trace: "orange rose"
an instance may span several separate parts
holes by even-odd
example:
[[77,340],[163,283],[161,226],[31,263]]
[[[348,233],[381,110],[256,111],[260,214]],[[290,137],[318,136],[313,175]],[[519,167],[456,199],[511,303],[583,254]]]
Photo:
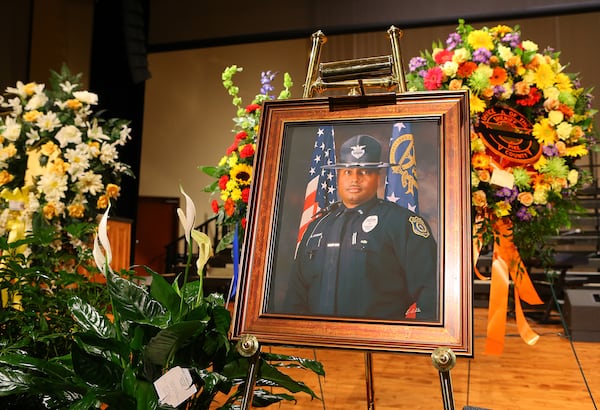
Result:
[[478,177],[481,182],[489,183],[490,179],[491,179],[491,175],[489,171],[485,169],[481,170],[477,170],[477,173]]
[[487,200],[485,192],[483,190],[479,190],[472,193],[472,202],[474,206],[482,208],[487,206]]
[[532,205],[534,200],[533,195],[532,193],[528,192],[522,192],[520,193],[519,193],[517,198],[522,205],[527,206],[527,207]]

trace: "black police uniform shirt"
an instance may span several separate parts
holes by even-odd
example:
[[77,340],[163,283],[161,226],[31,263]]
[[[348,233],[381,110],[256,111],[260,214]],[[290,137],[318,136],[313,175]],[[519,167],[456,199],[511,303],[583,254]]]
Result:
[[411,316],[406,313],[417,302],[416,320],[434,320],[438,317],[437,264],[437,246],[427,223],[419,216],[407,209],[389,201],[374,198],[356,208],[347,208],[341,203],[336,204],[308,226],[297,250],[284,303],[286,312],[303,315],[319,315],[390,320],[402,320]]

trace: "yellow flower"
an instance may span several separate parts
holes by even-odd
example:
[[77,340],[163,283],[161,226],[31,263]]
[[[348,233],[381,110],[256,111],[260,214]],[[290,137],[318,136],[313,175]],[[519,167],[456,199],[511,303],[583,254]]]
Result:
[[49,169],[50,171],[58,175],[64,175],[67,171],[69,167],[69,164],[65,163],[61,158],[57,158],[50,164]]
[[0,173],[0,186],[4,185],[10,182],[14,179],[14,176],[10,174],[7,170],[2,170]]
[[500,201],[495,203],[495,212],[496,216],[501,217],[503,217],[509,215],[512,208],[512,207],[509,202],[505,201]]
[[470,93],[470,111],[471,115],[483,112],[486,108],[486,104],[484,100],[480,99],[477,95],[471,92]]
[[562,73],[558,73],[555,78],[556,86],[560,91],[566,91],[570,92],[572,91],[573,87],[572,83],[570,79],[566,74]]
[[550,65],[546,64],[541,64],[535,72],[535,82],[541,90],[552,86],[555,82],[555,74]]
[[557,110],[553,110],[548,113],[548,119],[551,124],[555,126],[563,121],[564,117],[564,115],[561,111]]
[[35,82],[31,82],[25,85],[24,84],[23,91],[24,91],[26,95],[30,96],[34,94],[36,89],[37,84]]
[[245,164],[237,164],[230,172],[230,178],[238,183],[241,186],[251,185],[250,184],[252,176],[252,166]]
[[233,168],[234,167],[237,165],[238,159],[237,155],[234,153],[232,153],[230,157],[227,160],[227,162],[228,166]]
[[39,111],[35,110],[31,110],[23,114],[23,120],[29,122],[35,122],[37,119],[41,114]]
[[536,51],[538,50],[538,46],[535,42],[528,40],[524,40],[521,44],[523,48],[527,51]]
[[459,90],[461,89],[463,84],[461,79],[452,79],[449,84],[448,89],[451,90]]
[[56,214],[57,216],[57,210],[54,204],[50,203],[47,203],[43,208],[43,214],[45,218],[49,220],[53,218]]
[[223,156],[220,160],[218,164],[219,168],[220,167],[224,166],[227,162],[228,158],[227,156]]
[[238,188],[231,190],[231,194],[230,196],[233,201],[237,201],[241,199],[242,195],[241,192],[242,191]]
[[0,157],[7,159],[13,157],[17,153],[17,149],[13,143],[10,143],[10,144],[3,148],[0,152]]
[[107,195],[101,195],[98,199],[96,205],[97,209],[106,209],[108,206],[110,202],[110,201]]
[[584,146],[586,145],[575,145],[577,146],[567,147],[565,152],[565,156],[576,157],[580,157],[584,156],[588,154],[588,149]]
[[498,25],[494,27],[493,26],[490,31],[500,37],[503,37],[504,35],[513,31],[512,28],[506,25]]
[[552,127],[548,118],[543,118],[540,122],[536,123],[533,128],[532,134],[541,145],[548,145],[552,144],[557,141],[557,137],[556,130]]
[[85,210],[85,206],[80,203],[76,203],[78,204],[72,204],[67,207],[68,212],[71,217],[77,218],[81,218],[84,216]]
[[55,144],[51,141],[48,142],[41,146],[41,153],[46,156],[51,156],[58,148],[56,144]]
[[563,121],[556,127],[556,132],[558,136],[561,140],[568,140],[570,136],[573,129],[573,126],[567,122]]
[[494,45],[492,39],[489,33],[482,30],[474,30],[468,34],[467,40],[468,44],[474,49],[485,48],[489,50],[494,50]]
[[67,99],[65,106],[70,109],[75,111],[76,110],[80,109],[83,105],[78,99],[69,99],[68,101]]
[[471,57],[470,52],[465,48],[460,48],[455,50],[453,55],[452,56],[452,61],[458,64],[460,64],[470,59]]
[[569,172],[567,179],[570,185],[576,185],[578,181],[579,177],[579,172],[575,169],[571,169]]
[[543,187],[539,187],[541,188],[536,188],[533,194],[534,202],[536,204],[541,205],[545,205],[547,202],[548,196],[548,192],[547,188]]
[[108,183],[106,189],[106,195],[110,198],[117,198],[120,194],[120,187],[117,185],[112,183]]

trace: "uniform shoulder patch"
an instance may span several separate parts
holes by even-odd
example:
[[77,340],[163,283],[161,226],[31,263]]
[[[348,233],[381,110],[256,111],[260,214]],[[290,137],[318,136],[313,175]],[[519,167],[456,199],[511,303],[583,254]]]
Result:
[[421,217],[417,216],[412,216],[408,218],[411,224],[413,233],[422,237],[427,238],[430,236],[430,233],[427,226],[425,222]]

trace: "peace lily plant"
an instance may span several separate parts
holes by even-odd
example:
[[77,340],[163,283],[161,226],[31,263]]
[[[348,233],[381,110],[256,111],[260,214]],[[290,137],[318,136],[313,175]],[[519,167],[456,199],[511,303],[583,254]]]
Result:
[[[185,232],[186,244],[190,249],[182,287],[176,279],[171,285],[158,273],[147,269],[152,279],[149,289],[114,272],[110,267],[112,254],[107,232],[108,208],[101,218],[94,241],[93,259],[105,278],[109,302],[109,313],[103,315],[103,310],[74,295],[68,302],[69,310],[75,321],[70,352],[65,356],[41,359],[14,352],[0,355],[0,396],[15,395],[38,398],[45,408],[66,409],[104,408],[129,410],[165,409],[172,408],[168,399],[160,400],[153,383],[172,368],[186,369],[191,376],[190,390],[195,393],[181,405],[188,409],[237,409],[246,386],[249,361],[238,353],[228,335],[231,317],[221,294],[202,295],[202,278],[187,282],[194,243],[198,246],[197,269],[201,272],[210,255],[211,245],[208,236],[194,229],[195,207],[189,196],[182,190],[186,203],[186,211],[177,211]],[[292,394],[302,392],[317,397],[310,388],[281,372],[279,368],[303,368],[324,375],[321,363],[300,358],[260,352],[258,374],[253,393],[253,405],[263,407],[285,400],[295,400]]]

